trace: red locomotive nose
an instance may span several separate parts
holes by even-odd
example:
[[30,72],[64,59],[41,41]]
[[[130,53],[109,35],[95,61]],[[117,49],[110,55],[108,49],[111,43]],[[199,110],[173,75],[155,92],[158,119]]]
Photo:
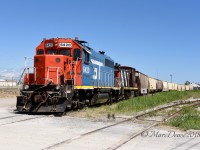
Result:
[[[44,85],[48,83],[51,80],[53,85],[54,84],[58,85],[65,82],[66,80],[71,79],[76,80],[73,82],[80,85],[82,81],[80,73],[82,68],[80,64],[81,62],[81,49],[77,43],[74,40],[70,39],[58,38],[54,38],[52,39],[47,39],[49,40],[44,39],[40,45],[36,48],[36,54],[34,58],[34,62],[35,74],[34,73],[36,80],[34,83],[38,85]],[[72,63],[76,61],[77,61],[76,57],[80,58],[78,59],[79,61],[75,63]]]
[[53,84],[60,84],[61,79],[60,81],[62,75],[64,75],[64,69],[63,71],[64,65],[64,58],[60,55],[36,55],[34,59],[34,65],[36,69],[36,84],[44,85],[46,84],[50,81],[52,81]]

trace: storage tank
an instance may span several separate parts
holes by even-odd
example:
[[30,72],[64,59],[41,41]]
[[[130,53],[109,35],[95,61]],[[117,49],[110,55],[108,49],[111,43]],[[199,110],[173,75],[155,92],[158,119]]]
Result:
[[161,80],[157,80],[156,86],[156,90],[157,92],[161,92],[163,89],[163,82]]
[[149,89],[148,90],[150,93],[155,92],[156,92],[156,87],[157,79],[156,79],[149,77]]
[[168,82],[167,81],[163,81],[163,91],[169,91],[168,84]]

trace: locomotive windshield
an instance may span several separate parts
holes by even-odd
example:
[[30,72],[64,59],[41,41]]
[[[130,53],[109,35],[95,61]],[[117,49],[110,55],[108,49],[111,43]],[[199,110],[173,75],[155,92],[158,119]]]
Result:
[[67,56],[71,56],[71,54],[70,50],[62,49],[61,51],[60,49],[60,54],[63,55]]
[[58,50],[48,50],[47,49],[46,54],[58,54]]

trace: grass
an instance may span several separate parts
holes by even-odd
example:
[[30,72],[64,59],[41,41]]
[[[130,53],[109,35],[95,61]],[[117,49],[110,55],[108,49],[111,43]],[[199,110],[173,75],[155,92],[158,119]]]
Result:
[[85,110],[81,110],[81,116],[86,117],[93,118],[97,118],[101,116],[105,116],[110,113],[111,114],[130,115],[136,112],[148,109],[163,104],[177,100],[182,100],[187,99],[191,97],[200,97],[200,91],[169,91],[171,92],[166,92],[158,93],[152,96],[151,95],[138,97],[135,97],[131,99],[123,101],[110,105],[104,105],[100,107],[94,107],[88,108]]
[[17,97],[15,96],[19,95],[19,89],[15,88],[3,88],[1,89],[0,90],[0,98],[13,97]]
[[167,125],[174,126],[182,129],[185,130],[191,129],[200,130],[200,112],[195,109],[192,107],[184,107],[179,116],[173,119],[168,122],[167,121]]

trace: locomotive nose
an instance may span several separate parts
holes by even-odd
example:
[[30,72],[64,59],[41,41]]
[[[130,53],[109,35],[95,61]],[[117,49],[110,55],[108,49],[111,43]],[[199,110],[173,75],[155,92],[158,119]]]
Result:
[[60,84],[61,75],[62,75],[65,73],[63,72],[64,68],[64,59],[62,55],[36,55],[34,59],[34,65],[36,69],[36,73],[35,71],[36,77],[36,84],[38,84],[42,85],[46,84],[50,81],[52,81],[53,84]]

